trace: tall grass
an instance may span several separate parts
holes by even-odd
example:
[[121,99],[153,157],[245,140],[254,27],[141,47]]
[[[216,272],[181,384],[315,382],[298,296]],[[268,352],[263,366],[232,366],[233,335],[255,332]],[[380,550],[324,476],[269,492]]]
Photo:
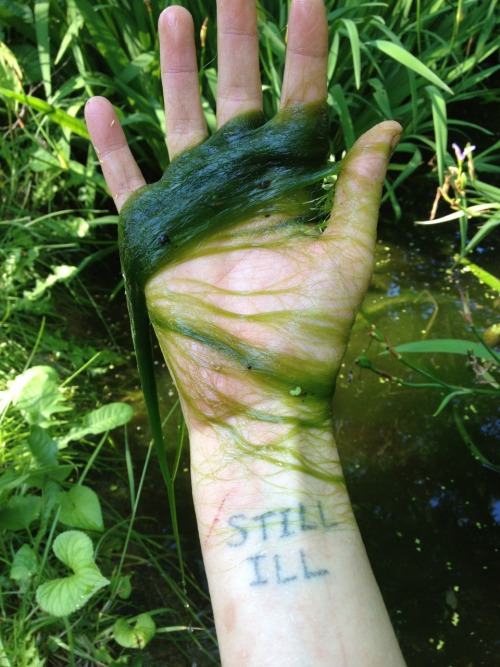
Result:
[[[468,126],[460,120],[460,104],[487,92],[488,83],[499,68],[496,56],[500,42],[495,0],[469,0],[449,3],[444,0],[365,2],[327,0],[330,43],[328,77],[334,151],[339,154],[353,143],[355,137],[379,120],[395,117],[405,127],[405,140],[400,148],[397,184],[406,179],[419,161],[422,146],[436,151],[440,177],[448,159],[447,128],[458,126],[465,132]],[[158,176],[166,164],[156,24],[163,3],[110,0],[107,4],[93,4],[87,0],[33,1],[28,7],[12,1],[4,25],[4,39],[12,50],[4,57],[4,72],[17,68],[18,75],[3,75],[0,92],[8,104],[11,125],[21,109],[30,108],[39,122],[26,125],[34,142],[46,133],[47,148],[65,173],[102,187],[102,181],[89,172],[86,132],[81,119],[81,108],[90,94],[106,94],[116,105],[136,155],[150,179]],[[258,1],[261,42],[261,59],[265,109],[271,115],[278,106],[286,46],[286,3]],[[214,127],[216,84],[216,28],[215,3],[198,0],[186,0],[182,3],[192,12],[198,35],[205,20],[206,30],[203,45],[198,44],[203,67],[200,78],[204,107],[209,126]],[[499,92],[489,90],[490,97]]]

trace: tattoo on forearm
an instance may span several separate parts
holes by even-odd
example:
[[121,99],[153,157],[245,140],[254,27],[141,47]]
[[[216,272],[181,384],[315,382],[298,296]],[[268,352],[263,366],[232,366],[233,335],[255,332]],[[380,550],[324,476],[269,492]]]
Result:
[[315,504],[307,505],[302,503],[282,509],[272,510],[257,515],[235,514],[229,517],[228,524],[230,535],[227,544],[232,548],[246,547],[259,550],[246,558],[249,568],[250,579],[249,584],[254,587],[276,584],[281,585],[301,580],[308,580],[326,576],[330,573],[327,568],[319,567],[309,550],[289,548],[293,542],[292,538],[311,531],[326,532],[334,530],[339,522],[330,520],[322,502],[318,500]]

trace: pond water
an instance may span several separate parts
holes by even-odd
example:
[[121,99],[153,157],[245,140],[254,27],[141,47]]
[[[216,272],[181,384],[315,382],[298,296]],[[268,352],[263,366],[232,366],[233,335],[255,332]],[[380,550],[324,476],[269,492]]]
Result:
[[[351,498],[365,544],[409,667],[496,667],[500,662],[500,579],[498,569],[500,506],[500,475],[477,461],[461,438],[454,418],[460,419],[483,454],[500,465],[500,405],[487,398],[453,401],[439,415],[433,416],[444,395],[438,391],[402,387],[356,365],[356,359],[364,353],[385,372],[417,381],[419,376],[408,372],[392,356],[380,354],[384,347],[369,338],[370,327],[374,324],[393,345],[424,338],[473,338],[461,314],[460,287],[468,292],[476,326],[480,331],[500,319],[498,295],[492,295],[471,276],[461,276],[458,282],[447,272],[457,241],[452,233],[439,241],[434,232],[405,226],[384,225],[377,249],[377,264],[372,286],[357,320],[338,382],[334,401],[335,433]],[[181,466],[178,493],[180,522],[189,566],[203,586],[203,574],[190,495],[187,459]],[[450,382],[471,384],[473,376],[464,356],[436,354],[420,358],[412,354],[411,361]],[[141,510],[166,524],[166,498],[158,476],[151,476]],[[194,648],[189,657],[162,664],[202,666],[215,663]],[[174,399],[171,381],[164,370],[159,374],[166,410]],[[482,248],[480,264],[495,273],[495,248]],[[144,414],[134,424],[144,431]],[[177,425],[172,424],[172,440],[176,441]],[[204,612],[209,616],[211,610],[203,599]]]
[[[336,435],[346,478],[366,547],[409,666],[492,667],[500,664],[500,582],[499,571],[500,476],[477,461],[461,439],[453,417],[454,408],[482,453],[500,464],[500,404],[489,399],[458,401],[433,417],[444,395],[437,391],[400,387],[356,366],[354,360],[365,351],[380,369],[414,380],[391,355],[378,356],[383,347],[368,341],[369,324],[375,324],[393,345],[426,338],[460,338],[475,340],[461,315],[462,307],[459,288],[448,276],[451,238],[442,242],[416,230],[405,233],[389,227],[378,245],[378,260],[373,283],[355,327],[335,397]],[[473,374],[464,356],[435,354],[424,359],[411,354],[411,361],[451,383],[473,383]],[[497,295],[492,295],[473,278],[465,276],[458,281],[463,289],[468,289],[476,327],[480,330],[500,320]],[[493,248],[484,249],[480,264],[486,268],[498,257]]]

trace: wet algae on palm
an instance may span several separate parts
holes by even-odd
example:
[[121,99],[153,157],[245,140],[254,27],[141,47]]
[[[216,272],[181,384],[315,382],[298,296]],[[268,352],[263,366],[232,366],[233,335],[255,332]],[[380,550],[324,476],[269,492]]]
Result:
[[315,103],[284,108],[267,124],[260,112],[247,113],[231,120],[207,140],[175,158],[157,183],[143,187],[132,195],[122,209],[119,222],[119,244],[139,373],[155,441],[163,450],[150,335],[149,321],[144,290],[148,279],[163,268],[203,254],[203,244],[223,231],[234,230],[250,219],[281,215],[286,222],[283,227],[284,235],[308,233],[310,223],[318,220],[318,198],[323,178],[333,171],[332,163],[328,163],[329,144],[327,108],[325,104]]

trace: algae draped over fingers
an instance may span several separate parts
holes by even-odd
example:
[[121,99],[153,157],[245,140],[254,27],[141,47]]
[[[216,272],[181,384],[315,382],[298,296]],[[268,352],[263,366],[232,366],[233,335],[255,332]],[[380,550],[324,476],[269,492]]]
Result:
[[[329,143],[327,106],[323,103],[310,103],[284,108],[267,124],[261,112],[250,112],[232,119],[207,140],[175,158],[157,183],[145,186],[133,193],[122,209],[119,221],[119,245],[139,373],[155,443],[163,452],[163,442],[155,379],[145,287],[148,280],[161,269],[203,255],[203,245],[212,242],[229,229],[237,233],[246,221],[257,218],[270,219],[270,232],[287,237],[311,233],[311,223],[318,222],[320,214],[318,203],[323,178],[334,171],[333,163],[328,163]],[[276,228],[276,214],[281,215],[282,222]]]

